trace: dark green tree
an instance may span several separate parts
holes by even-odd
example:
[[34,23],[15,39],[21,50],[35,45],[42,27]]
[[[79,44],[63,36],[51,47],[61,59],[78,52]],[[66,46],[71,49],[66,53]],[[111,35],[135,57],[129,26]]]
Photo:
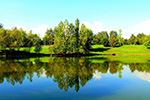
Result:
[[41,42],[41,40],[39,36],[37,36],[35,40],[35,47],[34,51],[39,54],[39,53],[42,49]]
[[112,37],[113,34],[116,39],[118,34],[117,33],[117,32],[112,30],[109,34],[110,36],[110,40]]
[[135,45],[136,44],[135,39],[136,41],[136,36],[135,38],[134,34],[132,34],[129,39],[129,43],[133,45],[134,44]]

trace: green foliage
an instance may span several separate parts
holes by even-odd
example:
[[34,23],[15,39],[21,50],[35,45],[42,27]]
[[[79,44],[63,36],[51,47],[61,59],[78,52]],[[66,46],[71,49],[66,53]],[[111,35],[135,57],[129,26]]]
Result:
[[90,29],[86,28],[87,27],[83,24],[82,23],[81,28],[79,34],[79,38],[80,42],[78,43],[80,43],[79,52],[85,54],[86,52],[87,54],[91,46],[91,44],[93,33]]
[[115,47],[118,43],[119,44],[117,39],[115,38],[114,34],[113,34],[110,40],[110,42],[109,42],[111,47]]
[[150,46],[150,36],[144,36],[143,41],[142,41],[145,46],[148,47]]
[[64,54],[81,53],[87,53],[90,48],[93,34],[91,30],[86,28],[85,25],[82,25],[80,31],[79,30],[79,20],[77,19],[75,23],[75,27],[72,23],[70,24],[66,19],[64,23],[62,22],[59,23],[58,28],[57,26],[54,30],[54,50],[55,54]]
[[41,43],[41,39],[37,36],[37,38],[35,40],[35,47],[34,51],[37,53],[39,53],[42,49]]
[[137,35],[137,39],[138,39],[140,45],[144,43],[142,43],[143,37],[146,35],[144,33],[140,33]]
[[92,45],[96,44],[100,44],[100,41],[97,34],[94,34],[92,38],[93,38],[91,44],[94,44]]
[[102,42],[102,43],[105,47],[109,46],[109,42],[108,38],[104,38]]
[[109,34],[110,36],[110,40],[114,34],[114,36],[116,39],[118,34],[117,33],[117,32],[112,30]]
[[128,45],[129,43],[128,39],[124,39],[122,43],[124,44],[122,45]]
[[136,42],[136,36],[135,38],[134,34],[132,34],[129,39],[129,43],[133,45],[134,44],[135,46]]
[[122,30],[120,28],[119,33],[117,36],[117,39],[119,43],[119,45],[121,45],[123,41],[123,38],[121,37],[122,33],[121,35]]
[[74,37],[75,43],[74,49],[76,53],[79,53],[79,23],[80,25],[79,19],[76,19],[75,24],[75,33]]
[[45,31],[46,34],[43,38],[44,45],[52,45],[54,42],[54,38],[53,31],[50,27],[50,29],[47,29],[46,33]]

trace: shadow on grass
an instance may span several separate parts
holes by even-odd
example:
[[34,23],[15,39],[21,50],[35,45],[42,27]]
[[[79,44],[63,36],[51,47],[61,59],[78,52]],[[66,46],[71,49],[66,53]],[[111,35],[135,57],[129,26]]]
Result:
[[33,57],[39,57],[44,56],[48,56],[50,55],[38,53],[30,53],[26,51],[19,51],[11,50],[13,51],[6,50],[5,52],[3,49],[0,53],[1,56],[2,54],[2,57],[9,58],[20,58]]
[[109,50],[111,48],[97,48],[95,49],[90,49],[90,51],[99,52],[103,52]]
[[147,49],[150,49],[150,47],[147,47]]
[[[52,55],[50,54],[36,53],[30,53],[26,51],[13,51],[15,50],[11,51],[7,50],[6,51],[2,50],[4,51],[0,52],[0,56],[1,54],[3,58],[22,58],[37,57],[47,57]],[[74,53],[72,54],[52,54],[53,57],[75,57],[90,56],[94,56],[99,54],[80,54]]]

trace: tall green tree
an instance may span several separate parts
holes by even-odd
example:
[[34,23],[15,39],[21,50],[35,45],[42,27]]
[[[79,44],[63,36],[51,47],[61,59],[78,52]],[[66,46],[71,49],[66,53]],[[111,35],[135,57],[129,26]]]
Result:
[[114,35],[113,33],[111,40],[110,38],[110,45],[111,47],[115,47],[118,43],[118,41]]
[[80,47],[79,40],[79,23],[80,25],[79,19],[76,19],[75,24],[75,38],[74,36],[75,40],[75,52],[78,53],[79,53],[79,45]]
[[136,44],[135,40],[136,42],[136,36],[135,38],[134,34],[132,34],[129,39],[129,43],[133,45],[134,44],[135,45]]
[[146,35],[143,33],[139,33],[138,35],[137,33],[137,38],[139,42],[139,44],[142,44],[143,37]]
[[57,26],[54,30],[54,50],[55,54],[65,54],[65,39],[64,26],[63,22],[60,22],[58,26],[58,28]]
[[80,43],[79,52],[85,54],[86,52],[87,54],[91,46],[92,37],[93,33],[90,29],[86,28],[87,27],[83,24],[82,23],[81,28],[79,34],[79,38],[80,42],[78,43]]
[[123,38],[121,37],[122,33],[121,35],[122,31],[120,28],[119,33],[117,36],[117,40],[118,38],[119,45],[121,45],[123,41]]
[[42,49],[41,42],[41,40],[39,36],[37,36],[35,40],[35,47],[34,51],[39,54],[39,53]]
[[148,48],[150,45],[150,36],[144,36],[143,41],[142,41],[144,45]]
[[117,33],[117,32],[112,30],[112,32],[111,30],[109,34],[110,36],[110,40],[112,37],[113,34],[116,39],[118,34]]
[[106,41],[106,38],[109,39],[109,35],[108,35],[107,31],[101,31],[103,32],[98,32],[98,38],[101,44],[103,44],[103,40],[105,39]]

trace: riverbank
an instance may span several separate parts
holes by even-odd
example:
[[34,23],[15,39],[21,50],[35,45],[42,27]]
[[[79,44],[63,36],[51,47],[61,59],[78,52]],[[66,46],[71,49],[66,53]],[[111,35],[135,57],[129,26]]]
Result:
[[[91,47],[89,54],[78,54],[80,55],[74,54],[69,54],[65,55],[57,54],[56,56],[52,50],[52,56],[67,57],[86,56],[99,56],[97,55],[104,56],[113,56],[111,55],[116,56],[150,56],[150,49],[149,49],[146,47],[142,45],[124,45],[120,47],[105,47],[102,45],[92,45],[92,49]],[[49,49],[49,46],[42,46],[42,49],[39,54],[35,53],[34,48],[35,50],[35,47],[31,47],[30,52],[26,52],[28,48],[26,47],[21,47],[19,52],[16,51],[11,53],[9,52],[7,52],[8,56],[7,57],[17,58],[26,57],[36,57],[51,56],[51,53]],[[11,54],[13,55],[10,55]]]

